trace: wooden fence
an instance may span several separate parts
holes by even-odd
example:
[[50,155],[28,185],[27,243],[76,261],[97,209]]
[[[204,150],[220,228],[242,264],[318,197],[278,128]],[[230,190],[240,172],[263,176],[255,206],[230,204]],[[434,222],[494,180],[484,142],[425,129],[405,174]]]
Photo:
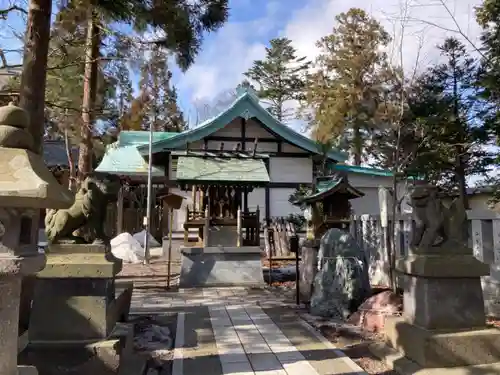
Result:
[[[483,278],[483,291],[488,312],[494,315],[500,315],[500,216],[494,212],[486,211],[467,211],[468,219],[469,245],[473,250],[475,257],[479,260],[490,265],[490,275]],[[373,285],[389,285],[389,266],[388,253],[379,215],[360,215],[352,218],[350,231],[364,249],[368,252],[370,259],[370,277]],[[411,215],[402,215],[397,217],[395,225],[395,249],[396,257],[401,257],[407,254],[414,224],[413,220]]]
[[[147,185],[140,185],[128,189],[124,194],[125,206],[123,210],[123,216],[121,226],[123,232],[134,234],[144,230],[143,219],[146,215]],[[168,212],[159,201],[151,209],[151,227],[150,232],[156,240],[161,242],[162,237],[167,233],[168,223]],[[105,233],[112,238],[117,235],[118,219],[118,208],[116,202],[108,205],[105,227]],[[152,189],[153,197],[155,197],[158,190],[163,188],[165,185],[158,184],[154,184]]]

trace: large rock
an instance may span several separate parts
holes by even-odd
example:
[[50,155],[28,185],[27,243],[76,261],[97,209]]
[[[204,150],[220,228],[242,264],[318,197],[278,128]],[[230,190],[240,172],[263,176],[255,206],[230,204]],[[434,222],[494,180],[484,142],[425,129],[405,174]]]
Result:
[[340,229],[334,228],[327,231],[321,239],[320,248],[318,255],[318,272],[315,277],[310,309],[311,314],[326,317],[331,317],[344,320],[367,298],[371,295],[371,291],[368,273],[368,258],[363,250],[349,233]]
[[374,332],[382,332],[385,325],[386,316],[399,316],[402,309],[402,296],[394,294],[391,290],[386,290],[370,297],[361,304],[357,312],[356,312],[349,317],[348,323],[359,326],[365,331]]

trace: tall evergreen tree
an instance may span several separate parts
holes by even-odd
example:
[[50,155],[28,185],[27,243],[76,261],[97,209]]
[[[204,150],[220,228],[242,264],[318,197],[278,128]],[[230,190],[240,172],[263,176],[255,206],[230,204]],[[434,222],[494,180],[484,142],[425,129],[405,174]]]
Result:
[[268,111],[280,121],[285,121],[290,118],[290,113],[291,109],[286,109],[285,104],[291,100],[302,100],[304,95],[305,81],[305,75],[310,65],[307,61],[305,57],[297,57],[296,50],[292,45],[292,41],[287,38],[278,38],[270,40],[270,46],[266,48],[266,59],[254,61],[252,66],[244,75],[259,85],[258,96],[262,99],[266,100],[269,104]]
[[[458,193],[465,207],[468,207],[466,189],[468,176],[484,173],[492,162],[491,154],[483,148],[489,140],[488,132],[478,117],[481,110],[477,100],[477,91],[474,85],[477,73],[477,63],[467,53],[463,44],[454,38],[449,38],[438,47],[445,62],[430,68],[418,79],[408,93],[407,98],[408,108],[403,120],[403,130],[400,154],[408,157],[405,173],[422,176],[448,191]],[[373,154],[383,158],[385,145],[391,140],[395,144],[395,138],[386,132],[381,134],[379,147]],[[392,162],[386,157],[385,162]]]
[[496,134],[498,140],[500,137],[500,0],[484,0],[482,5],[476,8],[476,20],[483,30],[481,37],[482,44],[480,47],[482,55],[481,67],[479,73],[478,85],[482,90],[480,94],[482,99],[484,99],[482,115],[487,127]]
[[[72,7],[81,11],[73,13],[87,21],[87,27],[82,116],[81,138],[79,160],[79,180],[85,178],[91,170],[92,133],[95,121],[95,110],[97,99],[98,76],[103,27],[104,22],[110,27],[123,23],[130,25],[135,29],[145,30],[149,27],[163,32],[163,36],[154,41],[154,43],[174,52],[179,66],[184,70],[191,64],[199,51],[204,32],[217,30],[226,20],[228,15],[227,0],[190,0],[172,1],[168,0],[149,2],[138,0],[67,0],[62,2],[63,9]],[[27,109],[32,119],[30,130],[36,139],[36,146],[40,149],[43,124],[38,119],[43,117],[48,48],[52,0],[30,0],[29,5],[23,75],[21,81],[21,105]]]
[[152,52],[149,58],[144,61],[141,67],[140,95],[143,99],[142,114],[142,127],[147,130],[152,126],[156,131],[182,132],[186,127],[182,112],[177,103],[177,93],[175,87],[171,84],[172,74],[168,66],[168,54],[163,51],[159,48],[155,48]]
[[391,68],[384,49],[391,40],[390,36],[378,22],[361,9],[353,8],[346,13],[341,13],[336,17],[337,25],[330,34],[322,38],[317,44],[321,51],[316,61],[317,70],[310,76],[306,92],[305,108],[313,111],[306,113],[316,139],[322,142],[333,140],[340,144],[345,140],[354,158],[354,164],[360,165],[366,141],[375,128],[385,124],[384,117],[379,115],[385,112],[384,99],[393,89],[392,85],[395,80],[395,72]]

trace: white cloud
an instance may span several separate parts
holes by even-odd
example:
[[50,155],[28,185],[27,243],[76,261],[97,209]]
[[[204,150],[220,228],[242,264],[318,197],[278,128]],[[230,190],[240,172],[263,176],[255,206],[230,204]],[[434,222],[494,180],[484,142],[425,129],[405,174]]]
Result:
[[[445,0],[444,4],[439,0],[309,0],[306,6],[296,11],[286,28],[283,34],[292,40],[300,55],[313,59],[317,56],[318,52],[315,42],[332,31],[335,21],[334,16],[353,7],[362,8],[378,20],[393,37],[393,42],[388,52],[395,65],[400,65],[401,25],[405,7],[407,7],[406,20],[404,24],[402,49],[404,69],[408,72],[413,71],[418,56],[418,69],[422,69],[438,60],[439,54],[435,47],[443,41],[446,37],[455,36],[467,43],[457,31],[462,30],[471,41],[477,45],[480,32],[479,27],[474,18],[474,7],[482,3],[482,0]],[[447,7],[454,17],[448,13]]]
[[[332,31],[336,15],[353,7],[363,8],[380,21],[389,33],[393,35],[394,41],[389,52],[394,64],[399,65],[399,50],[401,30],[400,18],[403,13],[402,6],[408,5],[408,19],[405,24],[403,42],[404,67],[407,72],[413,71],[418,54],[419,69],[423,69],[430,64],[435,63],[440,56],[435,46],[443,41],[445,37],[453,35],[462,38],[458,33],[446,29],[458,31],[458,27],[477,45],[480,31],[474,19],[474,7],[480,4],[482,0],[445,0],[446,5],[454,16],[458,26],[439,0],[304,0],[302,7],[294,12],[279,35],[288,37],[292,40],[300,55],[313,59],[317,56],[318,51],[314,42]],[[265,14],[262,18],[240,23],[231,22],[224,26],[210,41],[205,44],[205,48],[194,65],[179,81],[179,89],[191,91],[191,101],[211,99],[218,94],[233,88],[243,79],[243,72],[249,68],[254,60],[262,58],[269,33],[282,16],[286,0],[267,2]]]
[[226,25],[206,44],[204,49],[194,65],[179,81],[179,89],[192,91],[191,101],[211,99],[218,94],[233,88],[242,81],[244,72],[251,66],[254,60],[263,58],[265,54],[266,37],[273,26],[279,7],[280,2],[271,1],[266,4],[266,11],[263,17],[246,22],[231,22]]

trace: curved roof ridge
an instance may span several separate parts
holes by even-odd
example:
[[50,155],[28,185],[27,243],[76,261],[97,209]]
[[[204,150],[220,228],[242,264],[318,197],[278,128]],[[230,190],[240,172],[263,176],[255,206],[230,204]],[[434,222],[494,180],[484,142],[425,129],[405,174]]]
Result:
[[[260,103],[257,97],[256,97],[246,90],[234,100],[232,104],[218,114],[218,115],[204,121],[197,127],[175,135],[167,139],[159,140],[153,143],[153,153],[168,149],[174,149],[183,146],[188,143],[199,140],[211,134],[227,125],[230,121],[239,116],[257,117],[261,122],[273,132],[285,139],[292,144],[313,153],[318,154],[322,153],[318,144],[311,139],[299,133],[282,123],[269,113]],[[335,149],[327,153],[329,158],[341,162],[347,160],[348,155]],[[148,152],[148,145],[140,145],[136,147],[143,155]]]

